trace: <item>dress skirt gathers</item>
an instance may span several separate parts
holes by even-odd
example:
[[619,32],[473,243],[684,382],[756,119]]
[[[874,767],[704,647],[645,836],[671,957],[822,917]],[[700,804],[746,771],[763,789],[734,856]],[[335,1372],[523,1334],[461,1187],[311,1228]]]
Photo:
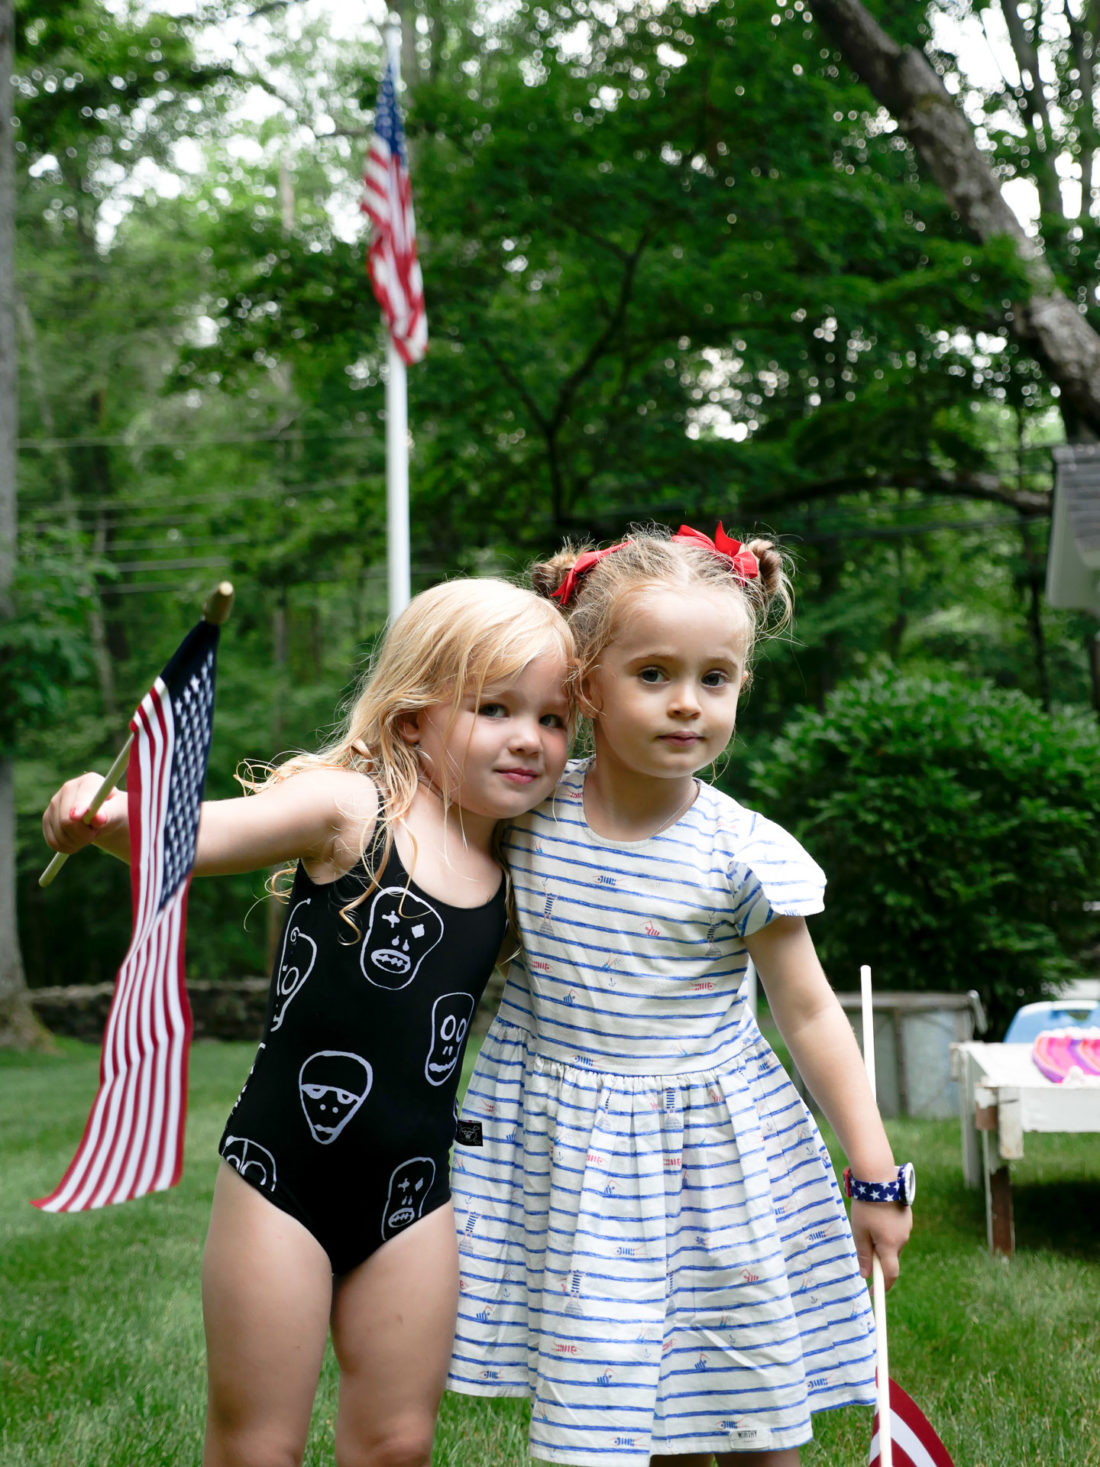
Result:
[[466,1393],[530,1397],[532,1457],[575,1466],[643,1467],[653,1453],[762,1451],[799,1445],[811,1438],[811,1412],[874,1400],[873,1324],[833,1168],[815,1123],[744,1005],[745,937],[777,914],[820,910],[823,877],[801,847],[781,829],[704,784],[691,810],[667,832],[626,847],[600,839],[583,821],[583,764],[570,767],[554,798],[515,825],[508,851],[525,943],[468,1087],[454,1152],[452,1184],[460,1246],[460,1305],[449,1387]]

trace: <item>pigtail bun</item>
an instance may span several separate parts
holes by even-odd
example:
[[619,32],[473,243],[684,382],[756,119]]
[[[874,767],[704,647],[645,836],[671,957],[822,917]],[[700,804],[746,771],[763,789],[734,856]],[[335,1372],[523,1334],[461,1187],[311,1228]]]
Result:
[[793,596],[787,568],[787,558],[774,542],[764,539],[756,539],[746,543],[745,547],[756,557],[759,569],[759,580],[746,583],[746,589],[757,593],[759,601],[775,629],[785,626],[791,618],[793,611]]
[[552,598],[554,592],[558,590],[583,551],[583,547],[578,549],[567,543],[563,549],[546,561],[534,563],[530,568],[529,575],[532,587],[536,594],[548,599]]

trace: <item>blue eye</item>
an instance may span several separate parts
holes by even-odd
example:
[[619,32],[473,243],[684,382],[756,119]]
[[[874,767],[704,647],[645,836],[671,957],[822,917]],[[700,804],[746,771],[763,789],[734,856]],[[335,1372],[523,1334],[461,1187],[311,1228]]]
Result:
[[541,717],[540,723],[545,726],[560,729],[566,728],[566,722],[564,718],[556,714],[548,714]]
[[491,718],[496,718],[507,717],[507,710],[502,703],[484,703],[478,709],[479,716]]
[[706,673],[702,680],[705,687],[718,687],[725,686],[730,680],[727,674],[716,670]]
[[653,667],[649,667],[641,670],[638,675],[641,681],[648,684],[656,684],[663,680],[664,675],[660,668]]

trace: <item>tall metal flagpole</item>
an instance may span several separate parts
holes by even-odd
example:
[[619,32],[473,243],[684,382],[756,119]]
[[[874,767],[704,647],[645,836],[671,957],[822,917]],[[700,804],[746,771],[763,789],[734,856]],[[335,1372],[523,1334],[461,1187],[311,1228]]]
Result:
[[[406,367],[394,344],[391,334],[387,330],[386,429],[387,482],[387,552],[389,617],[391,622],[410,601],[410,559],[408,440]],[[396,95],[400,91],[401,23],[399,16],[390,13],[384,31],[384,39],[393,71]]]

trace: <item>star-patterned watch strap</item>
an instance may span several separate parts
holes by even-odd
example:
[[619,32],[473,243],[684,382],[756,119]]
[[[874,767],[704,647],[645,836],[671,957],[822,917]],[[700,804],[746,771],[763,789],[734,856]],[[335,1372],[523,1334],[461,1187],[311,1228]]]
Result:
[[867,1182],[854,1177],[849,1166],[844,1171],[845,1194],[852,1200],[875,1202],[891,1202],[907,1205],[911,1204],[912,1196],[911,1168],[908,1164],[899,1166],[895,1180],[887,1182]]

